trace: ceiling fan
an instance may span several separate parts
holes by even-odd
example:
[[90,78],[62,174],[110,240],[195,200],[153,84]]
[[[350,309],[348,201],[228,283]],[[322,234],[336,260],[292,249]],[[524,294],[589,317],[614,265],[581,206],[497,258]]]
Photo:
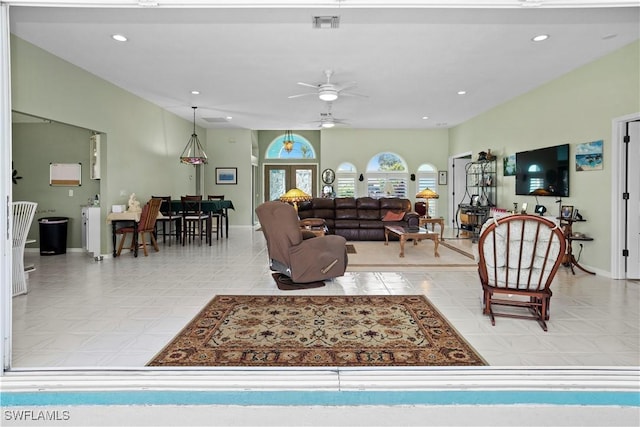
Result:
[[328,112],[324,113],[320,113],[320,120],[313,122],[315,123],[319,123],[318,127],[325,128],[331,128],[337,125],[344,125],[348,124],[344,119],[340,119],[333,117],[331,110],[331,102],[329,102]]
[[311,92],[289,96],[288,98],[294,98],[311,95],[317,95],[321,100],[329,102],[334,101],[340,96],[355,96],[366,97],[366,95],[356,94],[358,93],[343,92],[347,89],[357,86],[357,82],[352,82],[342,85],[338,85],[331,82],[331,77],[333,74],[333,70],[325,70],[326,82],[317,84],[313,84],[302,82],[298,82],[299,85],[316,89],[316,92]]

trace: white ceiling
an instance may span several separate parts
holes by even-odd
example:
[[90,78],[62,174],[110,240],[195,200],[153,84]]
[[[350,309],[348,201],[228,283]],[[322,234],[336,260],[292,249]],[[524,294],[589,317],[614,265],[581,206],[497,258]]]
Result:
[[[146,7],[150,0],[117,2],[121,7],[100,8],[12,6],[33,1],[9,2],[12,33],[122,88],[191,121],[193,112],[191,106],[198,106],[197,123],[205,128],[306,129],[317,128],[320,114],[327,111],[327,104],[312,95],[291,99],[287,96],[313,91],[296,82],[323,83],[325,69],[334,69],[333,83],[358,82],[352,90],[368,97],[340,97],[332,106],[333,116],[347,121],[351,128],[433,128],[454,126],[640,38],[640,5],[637,1],[607,2],[635,7],[596,7],[568,8],[555,6],[596,6],[606,2],[545,0],[542,7],[521,7],[522,3],[533,6],[541,2],[515,0],[463,2],[403,1],[404,7],[388,7],[388,1],[325,1],[322,8],[309,1],[279,1],[280,8],[267,1],[233,1],[241,7],[215,7],[226,2],[206,1],[208,7],[163,7],[172,2],[159,1],[159,7]],[[312,29],[312,16],[339,15],[339,29]],[[541,32],[551,35],[546,42],[533,43],[530,39]],[[125,34],[130,40],[120,44],[111,39],[111,34]],[[39,0],[39,4],[62,3],[51,0]],[[189,4],[201,6],[205,1],[191,0]],[[459,7],[486,4],[500,7]],[[463,96],[456,94],[460,89],[468,92]],[[191,95],[192,90],[200,90],[200,95]],[[453,7],[428,7],[446,4]]]

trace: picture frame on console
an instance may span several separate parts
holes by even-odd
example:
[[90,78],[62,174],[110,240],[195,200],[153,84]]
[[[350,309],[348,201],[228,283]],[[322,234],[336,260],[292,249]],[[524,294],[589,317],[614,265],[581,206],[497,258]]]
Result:
[[574,214],[573,211],[574,211],[574,207],[570,205],[562,205],[561,210],[561,219],[568,220],[572,219]]

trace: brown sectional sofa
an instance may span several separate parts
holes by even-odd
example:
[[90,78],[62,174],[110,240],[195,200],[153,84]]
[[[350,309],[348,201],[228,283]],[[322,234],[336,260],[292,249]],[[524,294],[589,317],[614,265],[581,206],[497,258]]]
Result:
[[[412,211],[412,204],[409,199],[393,198],[386,198],[376,199],[369,197],[361,197],[359,198],[337,198],[333,199],[319,198],[300,204],[298,212],[300,219],[313,218],[320,218],[324,219],[328,229],[328,233],[342,236],[351,241],[365,240],[376,241],[384,241],[384,225],[398,225],[414,227],[419,227],[419,215]],[[383,221],[382,219],[389,211],[396,212],[405,212],[401,221]]]

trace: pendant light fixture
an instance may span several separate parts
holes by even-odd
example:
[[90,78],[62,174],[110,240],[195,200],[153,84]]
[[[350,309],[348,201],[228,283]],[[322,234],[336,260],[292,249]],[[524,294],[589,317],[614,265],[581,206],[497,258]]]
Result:
[[283,140],[284,150],[288,153],[290,153],[293,149],[294,141],[292,133],[290,130],[286,130],[288,131],[285,131],[285,135]]
[[187,144],[180,157],[181,163],[193,165],[206,164],[208,163],[208,159],[206,154],[204,151],[196,133],[195,112],[198,107],[193,106],[193,132]]

